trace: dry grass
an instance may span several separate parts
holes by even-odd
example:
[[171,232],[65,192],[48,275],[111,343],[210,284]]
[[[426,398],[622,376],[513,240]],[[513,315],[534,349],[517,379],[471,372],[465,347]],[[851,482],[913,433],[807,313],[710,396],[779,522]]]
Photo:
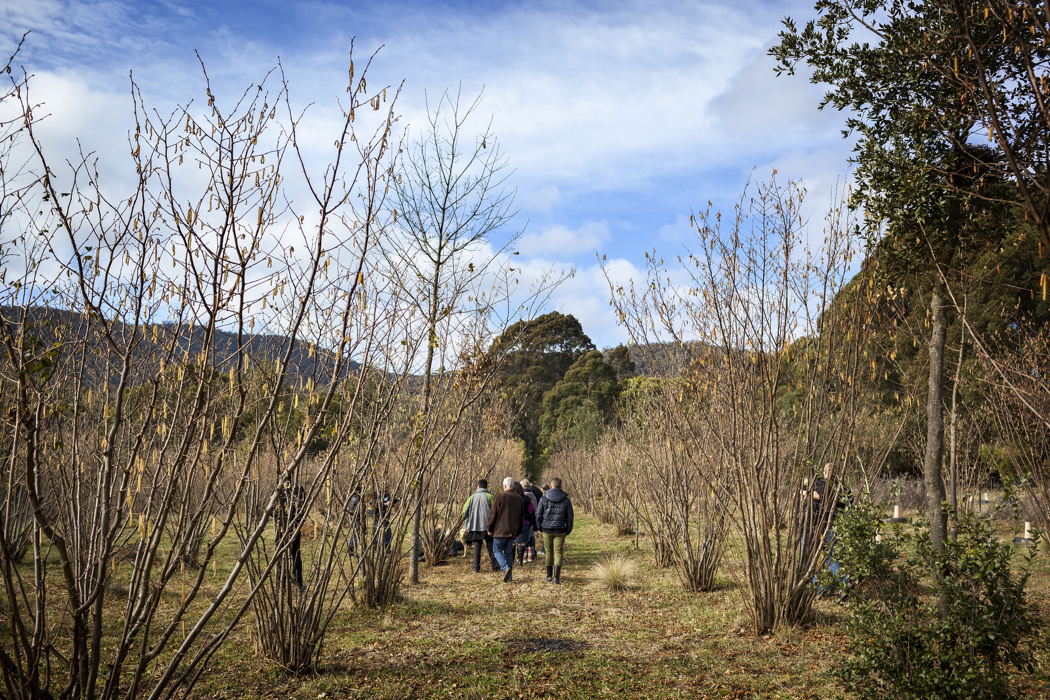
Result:
[[[513,583],[502,584],[497,573],[473,574],[468,558],[458,557],[441,566],[421,570],[422,585],[403,588],[400,601],[379,611],[346,605],[332,622],[317,675],[293,676],[260,657],[244,624],[219,651],[192,697],[216,699],[247,698],[314,699],[324,694],[328,698],[593,698],[597,697],[828,698],[850,697],[833,675],[844,646],[841,611],[833,602],[819,601],[813,624],[762,637],[755,635],[745,614],[740,585],[728,570],[715,591],[698,594],[684,593],[673,569],[655,569],[648,551],[632,552],[633,538],[617,537],[614,528],[577,513],[576,527],[567,542],[561,586],[546,585],[543,561],[515,568]],[[633,588],[615,591],[595,583],[598,564],[622,558],[636,568]],[[1050,566],[1042,553],[1030,584],[1032,598],[1050,618]],[[1022,697],[1050,697],[1050,663],[1017,682]],[[231,562],[232,558],[220,560],[218,573],[207,572],[204,601],[222,582]],[[123,612],[116,603],[109,612],[116,626]],[[313,541],[304,541],[304,557],[312,553]]]
[[635,562],[623,555],[617,554],[604,559],[592,567],[592,574],[596,583],[601,587],[614,591],[626,590],[633,587],[637,569]]

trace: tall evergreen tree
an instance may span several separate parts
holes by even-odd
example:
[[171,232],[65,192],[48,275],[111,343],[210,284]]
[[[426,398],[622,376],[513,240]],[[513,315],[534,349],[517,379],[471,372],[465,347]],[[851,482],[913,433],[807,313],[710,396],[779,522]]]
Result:
[[503,394],[516,414],[513,423],[514,436],[525,441],[526,472],[535,475],[538,469],[541,452],[539,437],[544,395],[558,383],[573,364],[584,354],[596,348],[575,317],[554,311],[531,321],[520,321],[511,326],[493,342],[490,353],[507,353],[499,374]]
[[569,369],[564,376],[543,398],[543,414],[541,418],[539,441],[544,450],[543,455],[544,461],[556,446],[559,438],[567,438],[574,441],[593,444],[606,424],[612,419],[617,399],[621,391],[621,383],[617,377],[617,369],[604,361],[602,353],[593,349],[580,357]]

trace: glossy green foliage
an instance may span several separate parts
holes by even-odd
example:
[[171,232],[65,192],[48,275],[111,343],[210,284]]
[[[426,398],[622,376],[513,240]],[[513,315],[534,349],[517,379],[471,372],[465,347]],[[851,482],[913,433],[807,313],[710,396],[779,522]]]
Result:
[[[1010,683],[1010,670],[1032,671],[1036,651],[1043,643],[1040,619],[1026,592],[1034,548],[1022,552],[994,537],[989,518],[973,514],[949,514],[958,531],[958,539],[949,539],[940,554],[932,548],[927,520],[920,520],[912,534],[897,526],[887,534],[880,507],[861,502],[836,519],[833,558],[841,564],[842,601],[847,613],[848,655],[836,672],[853,691],[866,698],[1008,698],[1017,696]],[[939,615],[935,598],[942,596],[946,602],[948,615]],[[823,572],[821,584],[832,584],[830,572]],[[930,578],[930,571],[939,573],[939,583]]]

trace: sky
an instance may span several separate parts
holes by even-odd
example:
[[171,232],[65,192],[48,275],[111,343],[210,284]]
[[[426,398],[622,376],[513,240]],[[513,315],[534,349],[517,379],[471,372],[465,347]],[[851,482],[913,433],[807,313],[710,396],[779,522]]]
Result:
[[709,207],[729,212],[749,180],[790,179],[804,183],[810,222],[818,228],[837,183],[847,182],[851,142],[842,137],[843,114],[817,109],[823,90],[801,75],[777,77],[768,53],[787,15],[801,22],[814,16],[813,1],[613,2],[304,2],[268,0],[227,2],[0,0],[0,51],[8,56],[24,32],[32,30],[16,62],[34,75],[33,92],[49,111],[48,142],[60,158],[79,146],[100,153],[103,173],[119,179],[127,168],[127,136],[131,123],[130,75],[151,105],[172,107],[203,96],[202,61],[220,93],[238,94],[281,61],[296,103],[323,112],[344,90],[352,40],[355,64],[375,52],[368,85],[402,86],[396,109],[411,138],[425,122],[427,105],[449,89],[471,98],[482,93],[482,103],[468,129],[483,130],[489,120],[509,163],[508,187],[516,191],[514,220],[498,237],[522,233],[516,245],[524,271],[554,267],[575,272],[552,294],[550,308],[575,315],[598,348],[628,340],[609,306],[609,286],[597,260],[601,254],[617,283],[644,279],[645,252],[670,260],[690,245],[690,214]]

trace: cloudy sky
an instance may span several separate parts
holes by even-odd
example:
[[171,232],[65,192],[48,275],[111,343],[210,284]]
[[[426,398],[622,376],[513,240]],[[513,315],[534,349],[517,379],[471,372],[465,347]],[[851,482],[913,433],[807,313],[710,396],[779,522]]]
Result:
[[[331,104],[344,87],[351,40],[355,40],[355,59],[378,50],[368,84],[404,85],[397,110],[410,130],[424,123],[426,102],[450,87],[471,96],[485,90],[477,130],[489,119],[513,170],[508,184],[517,190],[515,230],[525,229],[518,245],[527,270],[553,264],[577,270],[552,299],[553,308],[576,315],[599,348],[625,340],[608,306],[608,289],[595,255],[605,254],[620,281],[639,274],[647,250],[671,259],[689,241],[689,213],[713,205],[728,212],[749,177],[765,180],[775,167],[779,177],[803,180],[816,224],[836,182],[847,175],[850,145],[841,137],[842,115],[815,109],[822,91],[801,77],[775,77],[768,52],[786,15],[803,21],[813,15],[812,0],[680,2],[331,2],[283,0],[185,2],[24,0],[0,2],[0,51],[9,54],[24,31],[33,30],[17,61],[35,75],[35,97],[49,105],[51,142],[60,150],[81,143],[101,154],[124,156],[130,115],[129,72],[154,106],[181,104],[204,93],[197,51],[219,89],[240,90],[259,80],[280,59],[298,103]],[[106,162],[116,175],[126,163]]]

